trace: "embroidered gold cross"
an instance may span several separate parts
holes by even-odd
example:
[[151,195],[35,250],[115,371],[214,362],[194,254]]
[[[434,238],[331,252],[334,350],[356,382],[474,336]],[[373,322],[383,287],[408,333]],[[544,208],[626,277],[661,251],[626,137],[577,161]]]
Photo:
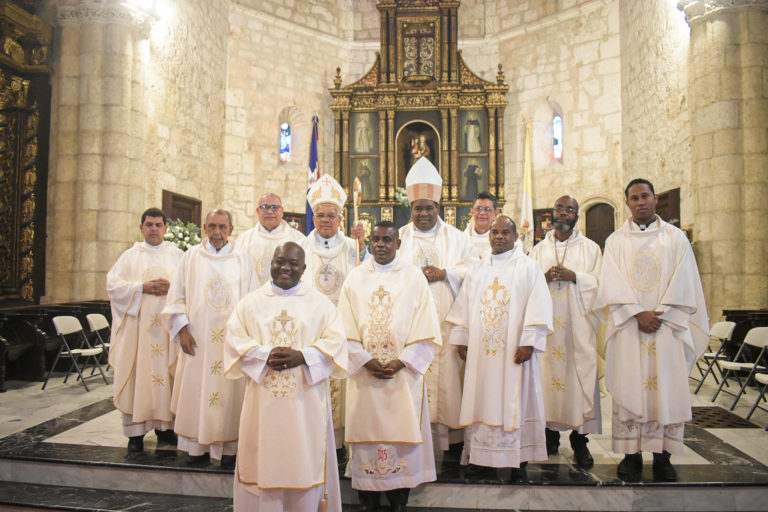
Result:
[[656,343],[654,342],[645,342],[641,344],[643,354],[646,355],[656,355]]
[[648,377],[644,379],[644,390],[656,390],[657,388],[657,378],[658,377],[654,376],[652,377]]
[[157,356],[162,357],[164,354],[164,348],[160,345],[156,344],[152,344],[150,347],[151,355],[153,357]]
[[566,322],[564,318],[560,317],[556,317],[553,322],[555,330],[556,329],[564,329],[566,325]]
[[389,293],[384,289],[383,285],[380,285],[377,291],[373,292],[373,296],[377,297],[380,301],[385,297],[389,295]]
[[222,361],[216,361],[211,365],[210,372],[213,375],[222,375],[223,365]]
[[552,378],[552,386],[555,391],[561,392],[565,391],[565,385],[563,381],[561,379],[557,378]]
[[501,290],[505,288],[504,286],[499,284],[497,276],[494,280],[493,284],[488,287],[488,289],[493,291],[493,300],[496,300],[497,294],[498,291]]
[[214,343],[223,343],[224,339],[224,329],[212,329],[211,334],[211,342]]
[[160,315],[152,315],[150,323],[151,328],[152,327],[157,327],[161,325],[161,320]]
[[552,353],[553,358],[557,360],[564,360],[565,358],[566,353],[565,348],[558,346],[557,346],[553,348]]
[[288,316],[287,314],[287,310],[283,309],[278,317],[276,317],[276,320],[280,322],[282,328],[285,328],[285,326],[288,322],[292,320],[292,317]]
[[220,398],[220,393],[218,392],[213,392],[210,397],[209,400],[209,407],[213,407],[217,405]]
[[165,387],[165,382],[164,377],[160,375],[152,374],[152,382],[153,386],[156,386]]

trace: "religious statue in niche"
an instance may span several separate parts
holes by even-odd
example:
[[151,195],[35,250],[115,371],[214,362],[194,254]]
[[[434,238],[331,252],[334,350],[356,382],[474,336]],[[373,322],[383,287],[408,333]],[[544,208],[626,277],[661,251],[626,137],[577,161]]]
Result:
[[461,134],[459,147],[460,153],[484,153],[486,150],[485,138],[486,126],[486,113],[483,111],[461,111],[459,115],[459,119]]
[[362,200],[369,201],[378,200],[378,194],[376,190],[376,159],[362,158],[353,160],[354,176],[360,179],[362,187]]
[[416,161],[420,158],[427,158],[439,169],[440,157],[439,152],[440,144],[439,137],[436,131],[430,124],[420,121],[415,121],[406,125],[397,133],[395,144],[397,149],[396,164],[397,186],[402,187],[407,173]]
[[377,152],[375,144],[376,139],[374,114],[370,113],[355,113],[352,115],[353,135],[353,154],[373,154]]
[[403,23],[402,27],[403,61],[403,74],[404,78],[415,77],[435,77],[436,73],[435,64],[435,43],[436,39],[435,28],[435,23],[432,21],[414,23],[408,22]]
[[485,158],[461,158],[459,166],[460,167],[459,186],[459,199],[465,201],[471,201],[475,199],[478,193],[488,190],[487,163]]

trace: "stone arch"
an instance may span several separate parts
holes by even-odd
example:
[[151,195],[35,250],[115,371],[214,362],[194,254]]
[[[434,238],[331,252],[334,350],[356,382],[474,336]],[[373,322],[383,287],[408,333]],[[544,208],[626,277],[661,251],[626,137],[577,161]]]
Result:
[[276,144],[278,148],[278,161],[279,159],[279,140],[280,126],[284,123],[289,124],[291,132],[291,160],[288,162],[279,162],[279,164],[289,166],[297,163],[305,167],[308,163],[309,155],[309,148],[312,129],[311,120],[307,114],[295,106],[289,106],[282,109],[278,117],[277,124],[275,131],[276,136]]
[[[586,236],[595,241],[603,248],[605,239],[610,232],[614,231],[619,227],[620,219],[620,205],[614,200],[605,196],[593,196],[580,203],[579,212],[579,219],[577,225],[580,231]],[[590,227],[587,221],[590,210],[596,207],[606,207],[611,207],[613,215],[613,224],[612,229],[607,229],[601,233],[589,233]]]

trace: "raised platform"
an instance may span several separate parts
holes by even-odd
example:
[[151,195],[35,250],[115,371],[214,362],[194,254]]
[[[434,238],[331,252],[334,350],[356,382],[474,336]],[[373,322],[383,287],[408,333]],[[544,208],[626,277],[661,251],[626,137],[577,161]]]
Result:
[[[413,490],[408,507],[438,510],[461,509],[500,510],[582,510],[601,511],[634,510],[768,510],[768,450],[765,445],[768,435],[759,424],[747,422],[716,405],[711,410],[701,394],[693,423],[686,426],[686,454],[673,458],[680,480],[674,483],[654,483],[648,453],[641,482],[627,483],[616,478],[616,462],[622,457],[610,451],[610,433],[592,437],[590,445],[597,464],[589,471],[580,470],[570,463],[566,437],[560,453],[545,463],[529,463],[525,482],[509,483],[509,470],[500,470],[493,478],[475,479],[453,460],[438,461],[438,481]],[[52,393],[72,394],[80,405],[66,413],[53,412],[54,417],[6,434],[13,422],[24,423],[24,418],[9,418],[7,409],[0,406],[1,434],[0,445],[0,507],[36,507],[40,510],[159,510],[230,511],[233,473],[214,466],[195,468],[186,465],[186,456],[167,446],[158,446],[153,434],[146,437],[144,453],[128,454],[119,426],[119,415],[110,403],[108,386],[102,386],[99,393],[87,393],[69,384],[53,389]],[[342,479],[342,492],[346,510],[355,510],[356,496],[347,479]],[[31,407],[35,398],[51,400],[30,386],[18,383],[19,391],[29,395],[26,399],[16,398]],[[604,400],[604,414],[610,414],[610,401]]]

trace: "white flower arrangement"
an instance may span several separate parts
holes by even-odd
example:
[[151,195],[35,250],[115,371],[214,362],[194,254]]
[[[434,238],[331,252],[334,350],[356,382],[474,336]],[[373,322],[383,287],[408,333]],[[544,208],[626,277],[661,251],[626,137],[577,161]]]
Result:
[[186,223],[180,219],[176,219],[168,222],[168,228],[163,240],[171,242],[184,252],[192,247],[201,243],[201,230],[195,223]]
[[395,201],[408,210],[410,207],[410,202],[409,202],[406,189],[402,187],[396,187],[395,192]]

